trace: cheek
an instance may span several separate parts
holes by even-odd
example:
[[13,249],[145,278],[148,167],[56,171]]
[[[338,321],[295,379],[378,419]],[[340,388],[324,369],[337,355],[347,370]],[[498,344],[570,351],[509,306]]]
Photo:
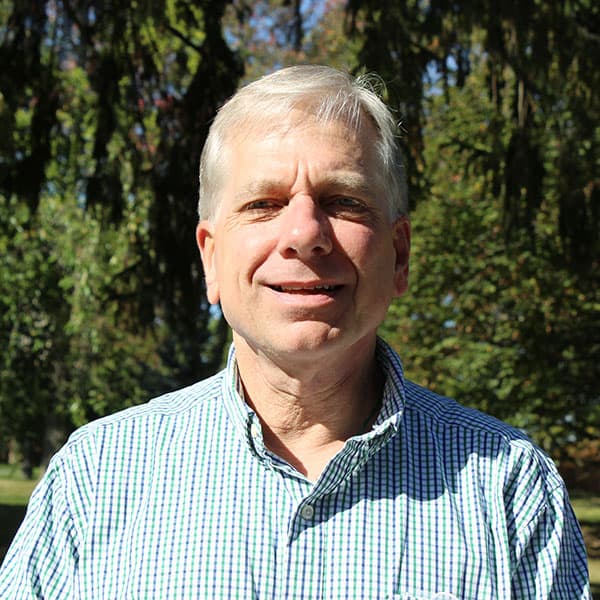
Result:
[[[338,236],[338,240],[346,254],[358,268],[362,271],[368,268],[372,269],[375,264],[380,265],[384,264],[387,259],[391,260],[391,243],[388,244],[383,242],[384,233],[365,227],[356,227],[345,231]],[[375,275],[372,271],[369,275]]]
[[385,294],[387,289],[393,287],[396,255],[392,240],[386,232],[369,230],[365,232],[356,232],[349,242],[348,253],[355,265],[363,282],[373,287],[373,293]]
[[242,286],[252,281],[254,274],[266,260],[270,253],[267,235],[265,231],[259,231],[254,227],[248,227],[243,230],[224,236],[219,246],[223,250],[218,256],[218,263],[221,283],[230,286]]
[[376,233],[374,229],[363,224],[344,221],[332,223],[332,231],[338,248],[342,250],[348,257],[359,259],[364,256],[368,255],[377,238]]

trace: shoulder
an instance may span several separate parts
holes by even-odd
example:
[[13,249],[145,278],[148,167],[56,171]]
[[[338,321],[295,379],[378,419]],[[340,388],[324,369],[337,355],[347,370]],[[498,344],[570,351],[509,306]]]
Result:
[[223,371],[211,377],[181,389],[166,393],[150,400],[146,403],[131,407],[93,421],[77,429],[69,438],[66,447],[77,444],[83,439],[110,431],[124,428],[149,426],[153,423],[182,421],[189,417],[190,413],[198,411],[209,410],[220,397],[222,392],[223,378]]
[[421,479],[427,476],[426,490],[449,491],[454,498],[452,505],[462,507],[467,522],[477,514],[488,524],[493,533],[495,547],[500,549],[510,568],[512,587],[515,597],[528,597],[535,591],[535,597],[585,598],[587,576],[585,546],[563,482],[551,458],[521,431],[491,416],[434,393],[411,382],[405,381],[406,402],[403,423],[405,436],[412,451],[419,456],[428,455],[432,458],[419,472],[419,485],[423,486]]
[[65,444],[51,460],[47,474],[50,475],[54,469],[72,471],[84,476],[90,471],[96,471],[100,465],[121,456],[146,457],[168,447],[173,440],[184,435],[192,435],[202,427],[210,427],[210,423],[219,418],[220,412],[223,381],[223,371],[207,379],[181,389],[161,395],[143,404],[128,408],[105,417],[92,421],[73,432]]
[[565,487],[552,460],[522,431],[492,416],[471,408],[466,407],[454,400],[437,394],[410,381],[406,381],[406,400],[404,425],[413,436],[433,440],[451,460],[459,460],[463,463],[477,464],[508,491],[515,479],[532,485],[535,480],[549,492]]
[[520,430],[492,416],[475,409],[469,408],[450,398],[438,394],[407,380],[406,385],[406,410],[415,416],[426,419],[432,424],[441,428],[452,428],[495,436],[507,441],[528,440],[527,435]]
[[65,497],[65,505],[74,514],[84,515],[88,513],[100,486],[116,485],[118,481],[130,482],[137,477],[142,479],[150,477],[158,457],[166,455],[178,446],[173,442],[180,440],[193,440],[199,438],[202,430],[210,430],[221,417],[220,413],[223,378],[222,372],[214,376],[182,389],[164,394],[143,404],[129,408],[91,422],[77,429],[69,438],[66,443],[52,458],[45,474],[32,498],[33,503],[55,503],[57,497]]
[[31,572],[35,572],[37,585],[50,589],[68,590],[95,518],[122,519],[125,514],[138,510],[154,474],[160,468],[159,457],[178,452],[177,439],[196,439],[201,428],[207,430],[218,421],[223,373],[180,390],[163,395],[144,404],[130,408],[92,422],[75,431],[60,451],[52,458],[46,472],[32,494],[25,519],[6,557],[4,570],[0,576],[0,596],[4,597],[8,585],[20,590],[29,589]]
[[378,337],[377,356],[386,373],[387,387],[390,391],[390,404],[401,413],[405,428],[423,429],[423,433],[430,433],[464,436],[469,435],[491,437],[506,441],[528,441],[527,436],[519,430],[489,415],[465,406],[450,398],[440,395],[405,378],[400,358],[393,348]]

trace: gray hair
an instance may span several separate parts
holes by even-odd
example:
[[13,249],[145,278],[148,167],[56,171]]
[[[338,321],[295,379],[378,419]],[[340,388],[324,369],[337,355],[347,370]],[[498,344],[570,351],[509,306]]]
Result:
[[198,210],[201,219],[213,219],[217,213],[219,191],[222,185],[223,167],[227,141],[243,127],[242,134],[272,125],[273,117],[287,114],[295,108],[310,111],[319,122],[342,121],[357,132],[363,116],[369,118],[375,127],[379,138],[376,149],[380,160],[390,214],[392,218],[408,213],[408,200],[406,180],[401,152],[397,142],[397,125],[389,109],[378,95],[384,83],[376,75],[364,75],[354,79],[349,75],[328,66],[304,65],[285,68],[265,76],[242,88],[223,105],[212,124],[202,152],[200,163],[200,186]]

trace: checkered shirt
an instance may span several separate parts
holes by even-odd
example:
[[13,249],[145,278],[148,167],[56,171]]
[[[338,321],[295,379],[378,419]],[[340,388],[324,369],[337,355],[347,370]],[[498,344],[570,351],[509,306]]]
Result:
[[404,380],[398,356],[380,339],[376,355],[386,377],[382,408],[372,431],[350,438],[314,483],[264,447],[260,422],[241,396],[233,347],[226,370],[207,380],[89,424],[75,432],[54,458],[33,494],[25,518],[0,571],[0,599],[303,599],[518,600],[537,599],[573,600],[590,598],[585,549],[562,481],[551,461],[518,430]]

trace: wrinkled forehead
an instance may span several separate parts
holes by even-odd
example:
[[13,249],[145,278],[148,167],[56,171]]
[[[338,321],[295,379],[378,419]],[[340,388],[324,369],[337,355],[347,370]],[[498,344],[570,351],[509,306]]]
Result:
[[[370,119],[348,121],[340,118],[327,118],[302,109],[293,109],[277,118],[259,118],[241,123],[239,127],[232,128],[227,132],[220,157],[221,179],[219,187],[223,188],[229,178],[233,175],[232,171],[241,155],[253,154],[253,149],[270,139],[274,146],[285,145],[289,137],[295,145],[297,141],[296,134],[301,134],[304,141],[304,147],[298,147],[298,151],[319,152],[324,139],[331,140],[332,134],[339,144],[339,158],[348,156],[349,148],[354,156],[361,156],[360,163],[370,165],[371,173],[374,177],[381,173],[376,145],[378,141],[377,131]],[[272,159],[277,160],[276,148]]]
[[320,122],[314,116],[299,112],[292,112],[285,120],[272,122],[264,126],[253,122],[230,133],[220,155],[219,185],[215,195],[214,218],[218,218],[223,208],[227,208],[236,196],[252,193],[264,193],[277,187],[280,191],[289,184],[290,175],[301,164],[308,168],[310,180],[320,187],[337,185],[338,190],[343,186],[346,191],[360,188],[364,194],[385,195],[383,172],[376,148],[376,130],[367,120],[357,130],[343,121]]
[[376,135],[370,139],[375,139],[377,135],[377,129],[374,122],[370,116],[358,107],[356,111],[342,111],[324,108],[322,105],[306,104],[283,106],[275,112],[271,111],[267,114],[259,109],[242,114],[237,120],[229,125],[224,132],[221,146],[230,148],[247,140],[259,138],[267,134],[275,134],[283,136],[293,131],[317,124],[325,126],[332,123],[346,129],[349,137],[355,139],[365,132]]

